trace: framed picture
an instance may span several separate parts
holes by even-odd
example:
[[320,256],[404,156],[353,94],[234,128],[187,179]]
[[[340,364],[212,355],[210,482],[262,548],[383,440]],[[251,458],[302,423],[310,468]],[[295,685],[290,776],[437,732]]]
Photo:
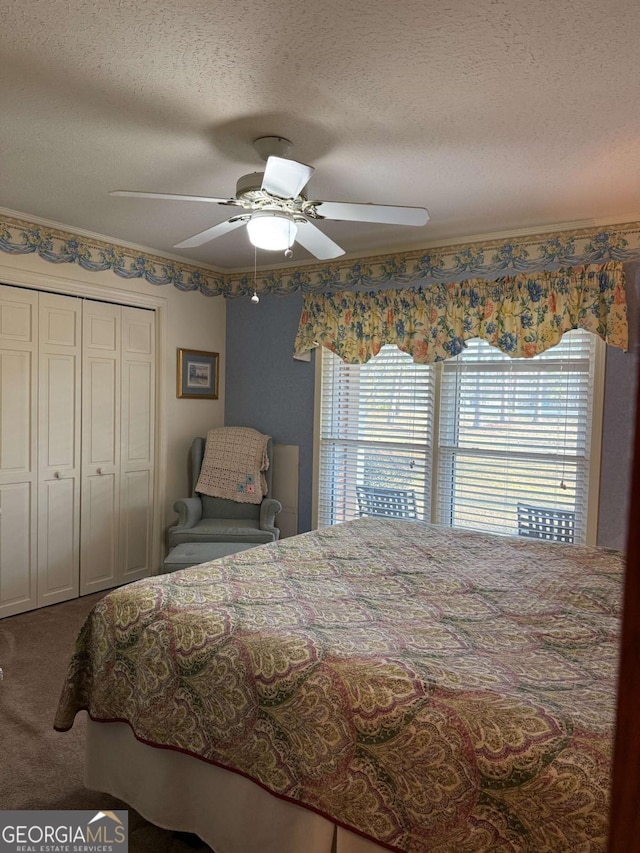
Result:
[[177,348],[177,398],[185,398],[218,399],[219,353]]

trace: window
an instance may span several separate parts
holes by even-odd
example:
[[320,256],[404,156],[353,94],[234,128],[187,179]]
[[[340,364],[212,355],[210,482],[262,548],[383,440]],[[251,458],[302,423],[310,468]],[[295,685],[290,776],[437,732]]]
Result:
[[[473,339],[459,356],[437,365],[417,365],[396,347],[386,347],[366,365],[347,365],[327,350],[322,349],[319,454],[318,523],[322,526],[365,515],[415,517],[447,525],[501,533],[556,538],[554,524],[568,524],[575,542],[593,541],[595,530],[588,536],[590,478],[598,466],[599,442],[592,442],[592,423],[601,393],[598,387],[604,344],[595,336],[578,329],[564,336],[559,345],[532,359],[511,359],[482,340]],[[539,523],[525,522],[534,513]]]
[[357,488],[361,486],[414,491],[418,517],[428,518],[431,507],[431,473],[433,465],[432,447],[435,375],[433,370],[413,363],[410,357],[394,347],[384,347],[378,356],[364,365],[347,365],[326,349],[322,349],[319,522],[323,526],[359,516]]

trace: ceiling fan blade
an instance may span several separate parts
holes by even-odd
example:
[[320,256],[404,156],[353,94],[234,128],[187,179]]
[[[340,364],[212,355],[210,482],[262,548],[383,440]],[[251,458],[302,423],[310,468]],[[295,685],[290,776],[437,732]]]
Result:
[[196,234],[175,245],[174,248],[180,249],[196,247],[232,231],[246,223],[247,217],[242,216],[230,219]]
[[430,218],[427,210],[419,207],[395,206],[359,203],[320,201],[313,204],[319,216],[327,219],[349,221],[369,222],[374,223],[422,226],[426,224]]
[[300,193],[315,171],[313,167],[288,159],[270,155],[267,160],[261,188],[271,194],[281,198],[296,198]]
[[296,242],[300,243],[304,248],[317,258],[321,260],[325,260],[332,259],[344,254],[346,251],[327,236],[308,220],[297,221]]
[[208,197],[189,195],[149,192],[117,190],[109,192],[110,196],[147,198],[168,200],[187,201],[197,201],[223,204],[233,202],[233,199],[226,199],[214,197]]

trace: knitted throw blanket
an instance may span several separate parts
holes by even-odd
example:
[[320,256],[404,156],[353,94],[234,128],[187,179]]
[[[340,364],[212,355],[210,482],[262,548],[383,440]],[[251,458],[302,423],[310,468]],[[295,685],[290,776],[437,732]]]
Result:
[[267,491],[267,486],[264,474],[268,467],[267,445],[269,437],[251,428],[237,427],[225,427],[211,430],[207,434],[204,457],[195,491],[209,496],[222,498],[244,503],[260,504]]

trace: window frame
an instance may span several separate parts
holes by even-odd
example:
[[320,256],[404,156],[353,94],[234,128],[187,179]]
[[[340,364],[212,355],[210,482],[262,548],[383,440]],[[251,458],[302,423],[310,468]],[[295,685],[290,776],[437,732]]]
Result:
[[[604,407],[604,388],[607,345],[596,335],[592,372],[593,377],[591,430],[588,473],[589,483],[586,493],[586,546],[596,546],[598,533],[599,503],[602,445],[602,434]],[[314,404],[312,496],[312,527],[317,530],[319,515],[320,449],[320,438],[322,415],[322,374],[323,348],[319,347],[316,351],[314,378],[315,383]],[[441,391],[444,362],[435,364],[433,419],[432,473],[431,480],[431,523],[436,523],[438,500],[439,479],[437,473],[440,467],[440,441]]]

